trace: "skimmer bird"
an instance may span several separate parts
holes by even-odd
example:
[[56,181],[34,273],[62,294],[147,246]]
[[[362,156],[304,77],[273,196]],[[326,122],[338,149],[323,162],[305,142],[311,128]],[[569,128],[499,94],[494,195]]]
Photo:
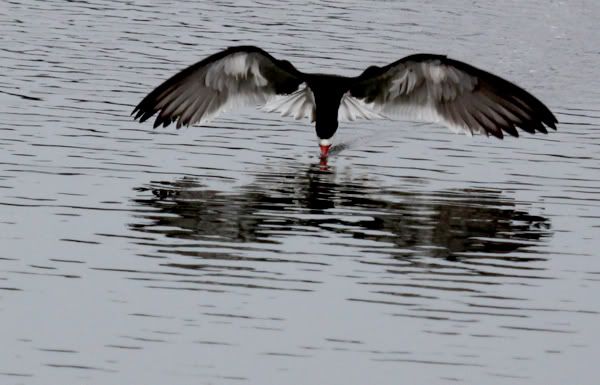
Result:
[[520,87],[493,74],[443,55],[427,54],[414,54],[382,67],[370,66],[360,76],[348,77],[335,75],[305,73],[298,70],[288,60],[278,60],[262,49],[252,46],[236,46],[214,54],[174,75],[148,94],[131,113],[142,123],[157,113],[154,127],[176,123],[177,128],[197,123],[206,123],[225,109],[243,105],[261,105],[268,111],[278,111],[283,116],[292,116],[298,119],[308,116],[315,125],[322,158],[326,158],[339,121],[397,116],[444,124],[454,131],[470,134],[481,133],[501,138],[506,134],[518,136],[517,127],[529,133],[547,133],[546,126],[556,130],[557,120],[550,110],[538,99]]

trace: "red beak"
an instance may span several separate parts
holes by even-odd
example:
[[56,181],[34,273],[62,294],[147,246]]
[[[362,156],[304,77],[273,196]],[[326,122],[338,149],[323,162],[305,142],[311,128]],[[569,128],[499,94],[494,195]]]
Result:
[[319,146],[321,151],[321,158],[325,158],[328,156],[329,150],[331,146],[331,144],[327,144],[327,145],[320,144]]

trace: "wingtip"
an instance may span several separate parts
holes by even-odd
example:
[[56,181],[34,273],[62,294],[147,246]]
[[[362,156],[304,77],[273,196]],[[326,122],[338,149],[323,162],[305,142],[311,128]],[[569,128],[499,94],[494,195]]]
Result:
[[131,112],[130,116],[133,116],[133,119],[140,122],[140,123],[144,122],[147,118],[145,115],[145,111],[142,109],[140,105],[139,105],[134,108],[135,109]]
[[160,116],[161,115],[158,115],[155,120],[153,124],[153,128],[155,129],[159,127],[163,122]]
[[503,140],[504,136],[502,129],[497,129],[499,130],[490,130],[489,132],[490,134],[498,139]]
[[542,123],[553,130],[557,131],[557,124],[559,123],[556,117],[553,113],[547,106],[543,105],[543,106],[545,110],[546,111],[542,110],[541,119],[540,117],[541,123]]

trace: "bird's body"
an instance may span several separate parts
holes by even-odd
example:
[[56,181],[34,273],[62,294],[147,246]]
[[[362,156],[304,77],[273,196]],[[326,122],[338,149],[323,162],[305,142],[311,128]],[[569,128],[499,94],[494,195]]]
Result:
[[502,138],[504,132],[518,137],[517,127],[529,133],[539,132],[547,133],[546,126],[555,129],[557,120],[545,105],[525,90],[497,76],[446,56],[430,54],[411,55],[383,67],[370,66],[357,77],[304,73],[298,70],[288,61],[276,59],[260,48],[251,46],[230,47],[183,70],[164,82],[142,100],[132,113],[142,122],[158,113],[154,126],[167,126],[174,121],[179,126],[209,121],[223,110],[238,104],[247,105],[251,104],[262,105],[266,111],[279,111],[282,116],[309,117],[315,124],[316,133],[320,140],[322,155],[326,155],[340,120],[370,119],[398,115],[419,120],[442,123],[455,131],[484,134]]
[[332,137],[338,128],[338,114],[342,96],[349,90],[349,87],[352,82],[352,78],[334,75],[320,74],[310,74],[305,78],[307,87],[312,91],[315,101],[315,128],[318,137],[322,139],[328,139]]

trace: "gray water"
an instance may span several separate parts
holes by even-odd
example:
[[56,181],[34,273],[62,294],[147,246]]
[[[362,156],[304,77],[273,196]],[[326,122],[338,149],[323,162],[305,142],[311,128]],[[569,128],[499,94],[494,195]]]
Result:
[[[0,384],[598,384],[600,345],[600,163],[599,4],[595,1],[310,2],[251,2],[27,1],[0,3]],[[403,121],[364,121],[342,124],[328,168],[321,167],[312,126],[250,108],[227,113],[206,127],[156,130],[133,121],[128,114],[147,92],[172,74],[227,45],[257,44],[279,58],[289,58],[300,70],[357,74],[370,64],[382,65],[414,52],[444,53],[496,73],[525,87],[550,106],[560,122],[557,133],[500,139],[454,135],[441,126]]]

